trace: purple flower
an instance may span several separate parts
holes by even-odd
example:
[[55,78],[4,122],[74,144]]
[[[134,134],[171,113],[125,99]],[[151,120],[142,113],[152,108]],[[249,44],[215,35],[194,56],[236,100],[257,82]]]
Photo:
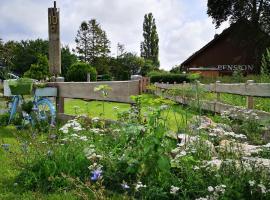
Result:
[[6,151],[9,151],[10,144],[2,144],[2,148]]
[[103,171],[98,169],[91,172],[90,180],[95,181],[96,181],[101,178],[102,172]]

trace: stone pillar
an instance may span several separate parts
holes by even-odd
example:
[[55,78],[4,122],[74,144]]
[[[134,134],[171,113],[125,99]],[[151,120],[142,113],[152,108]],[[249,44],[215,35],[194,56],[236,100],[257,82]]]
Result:
[[56,8],[56,1],[54,1],[54,7],[50,8],[48,8],[48,14],[49,42],[49,68],[50,74],[56,77],[61,74],[61,53],[60,34],[60,24],[59,13],[59,9]]

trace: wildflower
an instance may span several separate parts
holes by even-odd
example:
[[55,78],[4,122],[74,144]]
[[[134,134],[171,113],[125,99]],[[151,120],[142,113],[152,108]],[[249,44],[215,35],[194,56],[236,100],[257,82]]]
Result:
[[100,120],[99,117],[94,117],[93,119],[92,117],[92,121],[95,123],[96,123]]
[[170,194],[176,194],[179,190],[180,188],[172,185],[170,190]]
[[218,185],[220,186],[216,186],[215,189],[216,192],[220,192],[220,193],[224,194],[226,186],[227,185]]
[[96,181],[99,180],[102,176],[102,170],[98,169],[91,172],[90,180],[92,181]]
[[48,150],[47,154],[49,157],[53,155],[53,151],[52,150]]
[[261,193],[265,194],[266,192],[266,187],[262,184],[258,184],[258,187],[262,188],[261,189]]
[[248,182],[251,187],[253,187],[255,185],[255,181],[253,180],[249,180]]
[[170,107],[167,105],[161,105],[160,108],[160,110],[166,110]]
[[130,189],[130,186],[125,182],[124,181],[121,185],[123,189],[128,190],[126,189]]
[[193,168],[194,170],[198,170],[201,169],[197,166],[194,166]]
[[119,107],[118,106],[114,106],[113,109],[114,110],[119,110]]
[[269,143],[265,145],[263,145],[263,147],[268,148],[270,148],[270,143]]
[[79,139],[83,141],[87,141],[88,140],[86,136],[81,136]]
[[141,188],[145,188],[146,186],[147,185],[143,185],[142,182],[139,181],[136,185],[135,188],[136,192],[137,191]]
[[2,148],[6,151],[9,151],[10,145],[11,144],[2,144]]
[[208,190],[209,192],[213,192],[214,190],[215,189],[211,186],[208,186]]
[[14,185],[14,187],[18,186],[18,183],[16,182],[12,185]]

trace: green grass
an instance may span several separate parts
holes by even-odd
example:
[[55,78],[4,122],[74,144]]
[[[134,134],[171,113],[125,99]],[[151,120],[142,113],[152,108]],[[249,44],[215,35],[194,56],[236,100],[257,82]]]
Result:
[[[100,117],[102,114],[102,102],[100,101],[87,101],[75,99],[66,99],[65,102],[65,113],[67,114],[76,115],[85,114],[89,116],[90,117]],[[186,118],[189,119],[195,114],[191,112],[180,105],[173,105],[170,110],[166,111],[163,112],[163,117],[168,119],[167,120],[168,125],[171,129],[176,131],[179,127],[182,128],[186,125],[185,124]],[[105,102],[105,113],[104,118],[107,119],[117,120],[117,113],[120,112],[127,111],[131,108],[129,104],[112,102]],[[142,113],[148,113],[148,104],[144,104],[143,106]],[[150,98],[155,99],[155,97],[151,95],[144,95],[145,98],[152,99]],[[113,108],[116,107],[119,109],[117,111]]]
[[[63,193],[59,193],[45,194],[37,192],[31,191],[23,191],[19,185],[15,186],[15,178],[19,173],[20,171],[13,152],[14,152],[20,148],[20,144],[16,138],[16,135],[20,136],[29,133],[25,131],[18,131],[15,127],[9,126],[7,127],[1,127],[0,130],[0,199],[3,200],[38,200],[36,199],[43,200],[73,200],[77,199],[76,195],[71,192]],[[10,152],[5,152],[1,146],[3,144],[10,144]]]

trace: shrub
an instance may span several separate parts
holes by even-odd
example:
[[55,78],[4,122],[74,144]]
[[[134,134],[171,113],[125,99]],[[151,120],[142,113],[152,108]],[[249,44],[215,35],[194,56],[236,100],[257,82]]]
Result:
[[174,82],[179,83],[183,83],[184,81],[189,82],[191,81],[189,80],[187,75],[185,74],[161,74],[159,75],[152,75],[150,78],[151,83],[159,82],[163,82],[165,83],[170,82],[168,83],[173,84]]
[[83,81],[87,81],[87,74],[90,73],[90,80],[92,81],[96,81],[97,79],[97,73],[95,69],[88,64],[86,63],[75,63],[68,69],[67,73],[67,77],[66,77],[68,81],[73,81],[78,82]]
[[38,55],[38,59],[37,63],[31,65],[30,69],[24,73],[24,76],[30,78],[41,80],[42,80],[46,79],[49,75],[48,59],[47,58],[45,55]]

